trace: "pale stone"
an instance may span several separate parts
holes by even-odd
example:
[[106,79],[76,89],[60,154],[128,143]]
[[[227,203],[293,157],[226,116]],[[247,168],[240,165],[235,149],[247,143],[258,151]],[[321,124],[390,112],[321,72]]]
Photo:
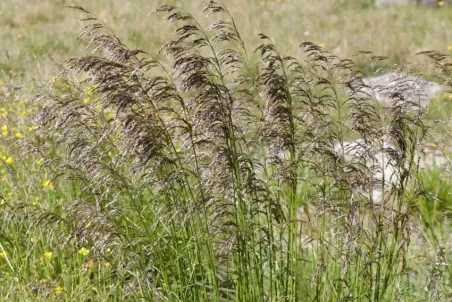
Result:
[[[374,171],[373,178],[375,184],[378,184],[373,188],[364,191],[359,189],[354,193],[358,193],[375,202],[381,201],[383,194],[381,188],[383,183],[388,191],[399,179],[398,171],[391,160],[389,152],[396,149],[394,145],[390,143],[388,137],[382,139],[383,143],[380,147],[377,143],[367,143],[361,139],[334,145],[334,152],[339,156],[343,156],[345,161],[349,164],[358,163],[364,161],[369,170]],[[443,169],[450,167],[451,163],[450,159],[445,156],[441,151],[436,149],[431,146],[420,146],[419,150],[415,157],[419,159],[419,169],[428,169],[432,167],[437,167]]]
[[[376,0],[375,4],[378,7],[399,6],[406,5],[420,6],[437,7],[438,0]],[[448,3],[444,0],[444,4]]]
[[414,2],[411,0],[376,0],[375,4],[376,4],[377,7],[394,6],[406,5]]
[[406,75],[399,73],[389,73],[382,75],[363,79],[363,83],[370,87],[362,89],[361,92],[382,103],[390,104],[394,94],[399,92],[403,97],[405,99],[417,103],[422,107],[426,107],[434,97],[438,96],[444,89],[437,83],[427,81],[419,77],[410,75]]

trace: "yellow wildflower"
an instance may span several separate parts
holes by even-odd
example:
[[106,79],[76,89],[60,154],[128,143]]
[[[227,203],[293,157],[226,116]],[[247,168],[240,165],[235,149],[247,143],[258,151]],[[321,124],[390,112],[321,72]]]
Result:
[[5,164],[12,165],[13,164],[13,160],[11,156],[7,158],[6,158],[5,162],[7,163]]
[[452,45],[450,45],[446,48],[450,51],[452,51]]
[[53,253],[49,251],[50,252],[45,252],[43,257],[44,257],[45,260],[50,261],[52,258]]
[[0,200],[0,206],[5,205],[6,204],[6,200],[2,198]]
[[438,1],[437,5],[439,6],[437,7],[443,7],[445,3],[443,2],[445,1]]
[[33,131],[33,127],[31,126],[29,126],[28,129],[28,131],[32,132]]
[[21,139],[23,138],[23,134],[19,133],[21,132],[16,132],[15,135],[16,138]]
[[83,247],[78,251],[78,254],[84,256],[88,256],[90,254],[90,250]]
[[63,288],[59,285],[57,285],[54,290],[55,295],[61,295],[63,291]]
[[6,137],[7,136],[9,135],[8,127],[7,125],[3,125],[1,128],[2,132],[2,136]]
[[53,185],[51,180],[46,180],[43,185],[44,189],[48,189],[52,188]]
[[105,267],[109,268],[111,265],[111,263],[107,262],[105,263]]
[[0,114],[3,118],[7,118],[6,117],[8,114],[8,112],[5,107],[2,107],[0,111],[2,113]]
[[90,103],[91,99],[90,97],[86,97],[83,101],[83,105],[84,103],[85,105]]

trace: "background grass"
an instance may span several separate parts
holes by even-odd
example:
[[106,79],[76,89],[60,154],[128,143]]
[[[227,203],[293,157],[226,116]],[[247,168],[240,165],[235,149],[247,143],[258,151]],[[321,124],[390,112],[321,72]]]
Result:
[[[64,133],[53,131],[49,137],[36,130],[42,103],[29,103],[28,99],[39,91],[48,90],[64,95],[74,95],[83,103],[96,103],[97,94],[88,86],[79,91],[63,80],[55,80],[64,59],[86,55],[85,44],[77,41],[80,14],[63,7],[73,4],[82,6],[104,21],[126,45],[155,54],[173,30],[170,25],[161,23],[161,17],[147,14],[164,3],[182,6],[203,22],[208,23],[200,11],[203,0],[185,1],[50,1],[5,0],[0,3],[0,66],[0,123],[1,129],[0,198],[1,222],[0,241],[0,299],[7,301],[55,300],[98,301],[137,300],[206,301],[210,299],[250,300],[265,296],[271,300],[295,300],[303,296],[318,301],[356,300],[361,301],[421,301],[450,301],[450,222],[444,215],[451,206],[449,171],[436,169],[422,171],[420,177],[424,189],[430,196],[416,201],[419,209],[410,221],[410,236],[402,239],[412,241],[411,249],[404,251],[409,271],[400,278],[391,269],[389,261],[380,259],[377,253],[361,258],[357,253],[341,262],[348,249],[339,245],[333,231],[345,226],[340,215],[327,214],[317,219],[306,240],[314,242],[311,247],[300,251],[293,267],[276,268],[271,265],[287,264],[284,255],[276,253],[265,260],[262,252],[244,245],[244,254],[237,253],[232,266],[220,264],[215,272],[211,248],[217,247],[203,227],[195,223],[185,229],[164,203],[174,199],[155,195],[131,175],[126,166],[116,166],[131,192],[97,191],[81,181],[62,182],[58,165],[67,152],[57,143]],[[450,54],[452,42],[452,7],[433,9],[410,7],[376,9],[371,1],[306,1],[286,0],[276,1],[224,1],[236,21],[243,39],[252,51],[260,42],[258,33],[265,33],[271,37],[282,53],[304,58],[299,46],[304,40],[317,43],[342,58],[354,58],[359,69],[369,75],[380,72],[379,66],[355,54],[361,49],[390,57],[386,66],[398,63],[427,65],[424,71],[427,75],[434,70],[434,65],[416,53],[423,50],[434,50]],[[436,130],[429,133],[439,149],[450,150],[448,121],[451,110],[449,95],[442,95],[430,109],[427,124]],[[381,271],[392,278],[392,288],[382,296],[364,294],[374,287],[359,279],[360,263],[377,263],[381,260]],[[319,192],[305,182],[296,196],[297,205],[305,208],[300,217],[306,223],[310,207],[305,198]],[[386,247],[389,252],[400,251],[392,237],[376,233],[379,237],[361,241],[363,245],[378,242]],[[30,156],[24,151],[23,140],[42,144],[45,148]],[[274,229],[280,240],[270,248],[287,248],[285,239],[295,234]],[[347,275],[354,292],[348,292],[340,281],[344,267],[357,272]],[[319,238],[338,245],[331,251],[319,242]],[[290,288],[297,288],[297,295],[291,296],[283,290],[285,284]],[[236,276],[237,264],[244,265],[243,275]],[[263,280],[258,273],[266,276],[270,271],[280,274]],[[158,276],[159,283],[149,284],[150,276]],[[107,154],[112,160],[120,156],[114,151]],[[106,238],[116,231],[122,236]],[[254,223],[265,227],[265,219]],[[293,275],[297,283],[288,286]],[[405,266],[397,261],[393,267]],[[92,198],[96,194],[103,195],[100,199]],[[257,274],[249,277],[247,270]],[[285,192],[276,194],[291,196]]]
[[[451,21],[449,17],[452,7],[445,7],[441,9],[408,7],[376,9],[366,1],[293,1],[289,0],[273,1],[241,1],[231,0],[226,3],[236,20],[239,29],[249,45],[257,45],[259,32],[267,33],[279,45],[283,53],[291,53],[295,56],[300,55],[299,44],[304,41],[310,41],[323,46],[340,57],[351,58],[360,50],[370,50],[379,55],[388,56],[396,62],[424,62],[415,54],[420,51],[433,49],[445,53],[450,52],[447,47],[452,45]],[[1,17],[0,22],[2,29],[0,38],[4,45],[0,55],[0,62],[2,70],[13,75],[38,78],[52,73],[52,60],[55,64],[70,56],[76,56],[82,53],[82,45],[75,42],[79,26],[77,16],[63,7],[74,3],[70,1],[49,1],[32,2],[24,0],[6,0],[0,4]],[[126,44],[140,49],[157,50],[166,39],[170,32],[170,28],[156,23],[157,17],[148,15],[152,10],[166,2],[158,0],[152,2],[139,0],[124,2],[110,0],[80,1],[75,3],[94,13],[109,25]],[[199,18],[199,8],[204,4],[202,0],[192,1],[168,1],[168,4],[181,5]]]

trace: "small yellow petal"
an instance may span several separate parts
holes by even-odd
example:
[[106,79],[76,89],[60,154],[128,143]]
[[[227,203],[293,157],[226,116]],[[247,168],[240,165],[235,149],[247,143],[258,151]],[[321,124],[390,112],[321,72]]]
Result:
[[44,189],[48,189],[52,188],[53,184],[52,184],[51,180],[46,180],[43,185]]
[[8,157],[9,158],[6,158],[5,162],[7,163],[5,164],[12,165],[13,164],[13,160],[12,157]]
[[63,289],[62,287],[58,285],[58,286],[55,287],[54,291],[55,295],[61,295],[63,293]]
[[45,252],[44,254],[44,258],[49,261],[53,258],[52,257],[53,253],[51,252]]
[[78,254],[84,256],[88,256],[90,254],[90,250],[83,247],[78,251]]

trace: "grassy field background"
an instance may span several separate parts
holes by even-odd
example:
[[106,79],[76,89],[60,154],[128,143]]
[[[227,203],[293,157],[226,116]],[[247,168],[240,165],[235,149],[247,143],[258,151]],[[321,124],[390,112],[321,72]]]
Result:
[[[269,301],[452,301],[452,291],[450,218],[446,215],[452,208],[450,171],[433,168],[418,174],[425,192],[407,191],[386,217],[382,212],[369,214],[367,205],[363,207],[359,223],[371,229],[356,230],[349,198],[333,190],[334,182],[329,177],[302,182],[305,171],[300,168],[299,184],[294,193],[270,176],[265,179],[266,190],[283,201],[294,200],[287,208],[287,225],[267,218],[250,218],[238,207],[235,223],[245,229],[242,243],[233,244],[230,263],[218,256],[228,245],[227,239],[235,242],[228,225],[212,234],[202,220],[212,218],[203,216],[188,218],[180,212],[191,195],[182,189],[174,196],[171,190],[159,195],[159,190],[134,174],[132,155],[122,157],[120,150],[99,146],[102,159],[107,158],[123,181],[111,186],[111,176],[104,178],[85,166],[85,176],[67,173],[75,167],[61,166],[73,154],[63,130],[39,124],[44,104],[42,94],[72,96],[99,114],[99,124],[108,128],[102,121],[114,118],[114,109],[102,112],[97,83],[75,85],[57,78],[64,60],[89,54],[85,41],[77,41],[82,13],[64,6],[80,5],[102,20],[131,49],[138,48],[154,55],[170,36],[175,27],[162,21],[162,16],[148,14],[163,4],[180,5],[207,26],[212,19],[200,12],[204,1],[138,0],[125,1],[5,0],[0,3],[0,301],[234,301],[258,301],[264,297]],[[358,51],[366,50],[389,58],[385,66],[420,65],[427,78],[439,67],[416,52],[434,50],[448,55],[452,54],[452,6],[429,8],[409,6],[377,9],[370,0],[330,0],[316,1],[294,0],[224,0],[250,53],[261,43],[258,33],[264,33],[271,37],[281,54],[305,58],[299,43],[311,41],[342,58],[352,58],[359,69],[369,76],[383,71],[362,56],[356,56]],[[450,149],[450,115],[452,111],[450,94],[445,93],[433,101],[428,113],[429,142],[435,142],[435,148],[448,156]],[[311,185],[332,184],[327,193],[334,195],[341,210],[310,215],[309,198],[320,192]],[[297,249],[298,229],[289,225],[297,218],[310,226],[305,248]],[[263,232],[275,241],[259,245],[253,241],[264,237]],[[185,145],[181,144],[174,151],[177,158]],[[119,141],[121,136],[112,131],[113,138]],[[267,172],[277,174],[270,165]],[[249,61],[259,61],[256,54]],[[339,111],[338,123],[343,122]]]
[[[338,56],[351,59],[359,50],[370,50],[379,55],[388,56],[396,62],[423,62],[415,53],[427,50],[435,50],[446,53],[451,51],[448,47],[452,45],[450,6],[439,9],[407,6],[395,8],[375,9],[366,1],[297,1],[239,1],[231,0],[226,3],[250,49],[258,45],[258,33],[264,33],[272,37],[284,53],[300,54],[299,46],[300,42],[309,41],[324,46]],[[78,15],[64,6],[74,4],[70,1],[46,1],[35,2],[17,0],[3,1],[0,5],[2,30],[0,34],[4,46],[0,55],[1,68],[8,74],[38,78],[52,73],[52,60],[55,64],[69,57],[82,53],[83,45],[76,42],[79,27]],[[80,1],[75,3],[89,10],[109,25],[122,40],[128,45],[151,52],[156,51],[171,32],[171,28],[158,22],[159,16],[147,16],[150,12],[166,2],[158,0],[152,2],[139,0],[123,2],[103,0],[99,1]],[[199,17],[203,1],[168,1],[168,4],[179,5]],[[38,63],[42,69],[38,71]]]

